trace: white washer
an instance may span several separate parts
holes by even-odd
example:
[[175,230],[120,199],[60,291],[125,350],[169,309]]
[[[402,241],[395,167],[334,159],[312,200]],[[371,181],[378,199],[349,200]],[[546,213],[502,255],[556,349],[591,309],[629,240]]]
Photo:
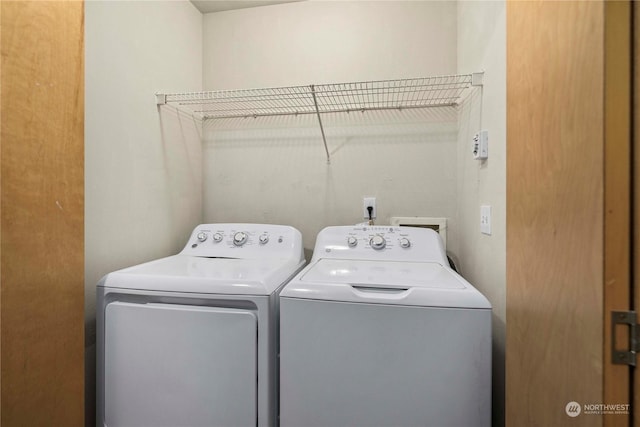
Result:
[[457,427],[489,427],[491,422],[491,307],[487,299],[450,268],[438,234],[432,230],[408,227],[329,227],[319,233],[311,262],[280,293],[280,427],[414,427],[418,426]]
[[242,224],[203,224],[194,230],[186,246],[179,254],[108,274],[99,283],[97,289],[97,425],[112,427],[236,426],[277,426],[277,294],[283,285],[300,270],[305,263],[300,232],[292,227],[272,225]]

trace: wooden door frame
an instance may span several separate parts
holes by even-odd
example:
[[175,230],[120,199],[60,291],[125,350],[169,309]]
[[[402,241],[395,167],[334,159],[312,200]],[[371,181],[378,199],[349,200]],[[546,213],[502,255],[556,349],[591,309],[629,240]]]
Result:
[[[632,6],[633,23],[631,31],[632,35],[633,69],[632,83],[633,95],[631,157],[632,161],[631,172],[632,178],[631,189],[632,211],[631,222],[632,226],[631,260],[631,275],[633,299],[633,308],[636,312],[640,311],[640,6],[633,1]],[[640,423],[640,368],[636,368],[633,373],[631,387],[633,410],[632,426]]]
[[[612,341],[614,332],[618,348],[626,347],[628,340],[628,327],[619,327],[612,332],[612,311],[626,311],[631,309],[631,147],[632,125],[632,6],[630,1],[605,1],[605,92],[604,173],[604,314],[604,341],[603,404],[627,404],[631,403],[630,388],[630,369],[628,365],[614,364],[612,358]],[[626,427],[630,425],[631,415],[604,415],[604,426],[609,427]]]

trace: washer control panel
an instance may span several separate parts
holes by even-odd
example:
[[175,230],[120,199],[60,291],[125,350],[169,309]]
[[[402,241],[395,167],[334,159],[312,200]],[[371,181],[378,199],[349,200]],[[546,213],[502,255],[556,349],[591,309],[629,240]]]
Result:
[[293,227],[267,224],[201,224],[193,231],[187,244],[181,253],[195,256],[208,257],[221,257],[236,258],[275,257],[289,256],[293,253],[302,252],[302,240],[300,232]]
[[354,227],[346,232],[344,240],[349,248],[356,249],[371,249],[378,251],[392,250],[396,248],[410,249],[411,244],[410,230],[402,230],[398,227],[386,226],[365,226],[361,227]]
[[439,234],[433,230],[424,228],[395,226],[347,226],[327,227],[318,234],[314,251],[313,258],[377,259],[411,261],[431,261],[448,265],[447,259]]

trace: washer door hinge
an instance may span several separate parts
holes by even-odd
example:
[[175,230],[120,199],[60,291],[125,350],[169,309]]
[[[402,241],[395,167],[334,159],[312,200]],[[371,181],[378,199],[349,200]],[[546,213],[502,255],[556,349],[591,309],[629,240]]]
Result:
[[[638,334],[640,333],[640,328],[637,323],[637,313],[634,311],[612,311],[611,323],[612,363],[632,366],[636,366],[637,358],[637,354],[640,349],[640,338]],[[628,350],[619,350],[616,341],[616,325],[626,325],[629,329],[628,337],[630,338],[627,346]]]

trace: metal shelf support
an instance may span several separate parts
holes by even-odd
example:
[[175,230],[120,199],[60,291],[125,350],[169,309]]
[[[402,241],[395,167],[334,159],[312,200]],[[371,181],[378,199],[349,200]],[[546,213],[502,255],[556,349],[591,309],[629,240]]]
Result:
[[319,109],[314,85],[310,85],[311,94],[312,94],[317,116],[322,137],[327,158],[327,163],[330,163],[330,156],[327,145],[326,138]]

